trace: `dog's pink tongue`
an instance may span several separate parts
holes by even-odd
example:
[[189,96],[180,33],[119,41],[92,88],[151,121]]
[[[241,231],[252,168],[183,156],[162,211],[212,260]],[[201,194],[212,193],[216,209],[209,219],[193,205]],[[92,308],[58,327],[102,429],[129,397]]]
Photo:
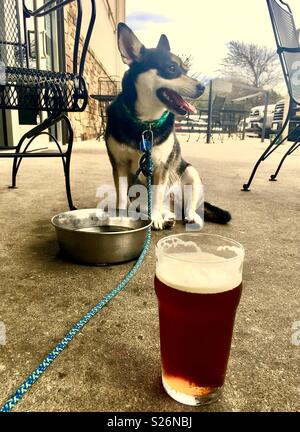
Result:
[[191,104],[183,99],[180,95],[173,91],[169,89],[166,90],[167,93],[170,97],[176,104],[177,105],[188,113],[197,113],[197,109]]
[[181,105],[183,109],[184,109],[189,113],[197,114],[197,110],[194,106],[183,99],[182,100],[182,105]]

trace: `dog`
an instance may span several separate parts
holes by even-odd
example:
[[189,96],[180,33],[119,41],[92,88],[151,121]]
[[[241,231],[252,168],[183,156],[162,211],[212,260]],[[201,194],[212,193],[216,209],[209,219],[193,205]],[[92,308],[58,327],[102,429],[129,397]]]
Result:
[[[152,180],[152,184],[159,187],[153,188],[153,205],[152,212],[153,228],[157,230],[170,229],[175,225],[176,215],[164,207],[166,191],[177,183],[183,188],[188,185],[192,190],[183,207],[185,222],[203,226],[203,220],[197,212],[203,200],[203,186],[199,175],[195,168],[182,158],[180,145],[175,132],[175,116],[188,114],[196,111],[194,107],[182,98],[198,99],[203,93],[205,89],[201,83],[194,79],[187,76],[187,68],[179,57],[171,53],[170,45],[167,37],[162,35],[156,48],[148,49],[142,44],[130,28],[125,23],[118,23],[118,47],[124,63],[130,67],[124,75],[122,83],[122,91],[107,109],[107,124],[105,136],[106,145],[113,172],[114,181],[117,194],[117,209],[125,211],[128,207],[128,188],[135,182],[135,175],[138,170],[141,157],[140,144],[143,132],[150,128],[153,134],[152,158],[154,167]],[[231,219],[230,213],[208,203],[204,203],[204,217],[206,221],[222,224],[227,224]],[[145,184],[145,177],[141,174],[138,181]],[[127,182],[122,182],[121,178],[125,178]]]

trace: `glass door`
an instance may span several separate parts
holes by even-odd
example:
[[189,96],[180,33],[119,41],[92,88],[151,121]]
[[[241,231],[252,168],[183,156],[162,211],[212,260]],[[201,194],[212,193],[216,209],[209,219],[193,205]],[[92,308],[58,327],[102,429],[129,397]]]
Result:
[[[27,20],[27,35],[29,43],[29,68],[35,69],[59,71],[58,33],[58,13],[56,12],[44,17],[36,18],[31,18]],[[48,116],[46,112],[20,110],[18,111],[14,110],[7,111],[0,117],[0,140],[6,132],[8,145],[16,145],[22,136],[36,125],[42,122]],[[35,140],[34,148],[40,148],[47,147],[50,138],[46,135],[42,135]],[[29,9],[34,10],[38,8],[49,0],[26,0],[26,5]],[[62,131],[60,126],[53,126],[50,132],[61,142]],[[22,17],[22,0],[18,0],[18,4],[20,17]],[[23,41],[25,37],[21,18],[21,32]],[[0,0],[0,2],[4,2],[8,0]]]

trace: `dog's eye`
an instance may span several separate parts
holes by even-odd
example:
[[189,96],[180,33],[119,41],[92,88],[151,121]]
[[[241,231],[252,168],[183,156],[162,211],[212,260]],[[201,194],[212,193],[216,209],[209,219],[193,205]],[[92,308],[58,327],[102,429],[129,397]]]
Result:
[[175,73],[177,69],[176,70],[176,65],[173,64],[168,67],[168,71],[172,73]]

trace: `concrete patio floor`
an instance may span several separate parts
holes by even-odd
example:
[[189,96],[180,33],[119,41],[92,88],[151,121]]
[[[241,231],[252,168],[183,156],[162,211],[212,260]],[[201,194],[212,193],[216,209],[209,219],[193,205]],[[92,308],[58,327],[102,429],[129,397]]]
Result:
[[[89,323],[18,405],[15,411],[285,411],[300,411],[300,347],[292,344],[292,326],[300,317],[299,285],[300,203],[300,152],[289,158],[277,183],[267,181],[286,149],[284,147],[263,164],[253,184],[252,193],[241,193],[241,186],[248,177],[253,164],[265,146],[256,139],[248,139],[244,142],[234,139],[209,145],[194,142],[185,143],[187,137],[181,136],[184,157],[197,167],[205,183],[207,200],[229,209],[233,216],[232,223],[226,227],[206,224],[204,232],[224,235],[241,242],[247,250],[244,278],[245,286],[237,318],[229,368],[222,401],[204,408],[189,408],[172,401],[163,391],[160,382],[160,363],[157,306],[153,286],[154,264],[154,243],[167,233],[154,233],[152,249],[139,273],[123,292]],[[0,197],[1,219],[0,242],[0,319],[6,325],[6,345],[0,347],[0,404],[4,402],[78,319],[92,307],[121,280],[133,263],[105,268],[81,266],[64,260],[59,255],[54,231],[50,223],[51,216],[67,209],[61,161],[49,159],[24,160],[18,179],[19,189],[9,191],[11,160],[0,159]],[[96,189],[102,184],[112,183],[111,171],[104,144],[95,141],[75,144],[72,162],[72,185],[75,204],[80,208],[91,208],[97,204]],[[173,232],[184,231],[183,226],[179,223]]]

